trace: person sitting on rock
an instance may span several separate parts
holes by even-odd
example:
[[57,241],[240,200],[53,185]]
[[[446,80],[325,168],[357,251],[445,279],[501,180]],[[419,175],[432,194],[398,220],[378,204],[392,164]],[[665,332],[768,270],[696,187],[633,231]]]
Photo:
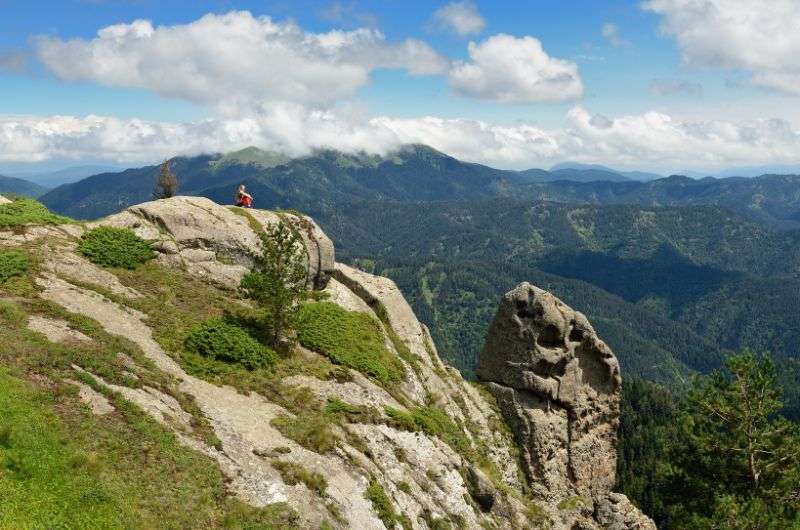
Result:
[[241,184],[238,189],[236,195],[236,200],[235,205],[238,207],[248,208],[252,208],[253,202],[253,197],[248,193],[247,193],[245,185]]

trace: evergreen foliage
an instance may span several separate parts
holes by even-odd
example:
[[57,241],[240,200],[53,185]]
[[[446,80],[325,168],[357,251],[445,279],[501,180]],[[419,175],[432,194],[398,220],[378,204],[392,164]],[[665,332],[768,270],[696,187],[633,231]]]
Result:
[[253,338],[243,329],[233,324],[228,323],[221,319],[212,319],[204,322],[195,327],[188,335],[185,340],[185,345],[188,350],[212,360],[239,364],[250,370],[270,366],[275,363],[276,353]]
[[700,377],[686,398],[675,437],[669,445],[670,465],[664,495],[671,501],[670,526],[676,528],[780,529],[794,527],[800,523],[800,429],[779,414],[782,404],[773,362],[768,356],[759,357],[748,351],[728,359],[725,372],[718,371],[707,377]]
[[178,181],[171,169],[169,161],[164,161],[159,168],[159,175],[156,187],[153,193],[153,197],[156,199],[164,199],[172,197],[176,195],[178,190]]
[[11,278],[26,274],[30,266],[30,263],[27,254],[19,251],[9,250],[0,250],[0,284],[4,283]]
[[379,324],[366,313],[348,311],[336,304],[329,302],[311,302],[303,305],[298,312],[298,338],[301,344],[313,350],[327,355],[332,362],[358,370],[384,384],[402,381],[404,374],[404,367],[399,358],[386,348],[384,336]]
[[265,313],[262,322],[262,328],[266,341],[274,347],[294,328],[301,301],[307,297],[306,282],[307,276],[305,251],[300,235],[286,220],[268,225],[260,235],[262,249],[260,253],[253,255],[255,268],[242,279],[241,288],[245,295],[255,301]]
[[149,244],[129,229],[105,226],[101,226],[86,232],[82,237],[78,248],[81,253],[94,263],[106,267],[118,267],[132,270],[156,256]]
[[622,415],[618,487],[657,522],[659,528],[674,529],[690,528],[695,529],[773,530],[795,528],[800,522],[800,428],[779,414],[783,405],[773,362],[768,356],[760,357],[746,351],[728,358],[725,369],[695,379],[687,395],[675,401],[662,389],[644,382],[633,382],[626,384]]

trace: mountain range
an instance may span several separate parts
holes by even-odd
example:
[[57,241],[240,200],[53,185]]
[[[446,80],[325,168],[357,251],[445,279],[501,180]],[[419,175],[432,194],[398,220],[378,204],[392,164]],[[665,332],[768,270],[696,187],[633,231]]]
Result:
[[[537,170],[515,171],[494,169],[483,165],[463,162],[425,146],[413,145],[387,156],[352,154],[322,150],[307,156],[293,159],[252,148],[225,155],[208,155],[173,158],[172,167],[180,182],[179,193],[206,196],[221,202],[230,202],[236,186],[245,183],[256,198],[257,206],[297,208],[314,213],[354,200],[431,201],[474,200],[509,197],[577,204],[634,204],[642,206],[681,206],[714,205],[723,206],[777,229],[800,228],[800,175],[765,175],[753,178],[702,179],[674,176],[643,182],[621,174],[611,178],[606,170],[594,168],[558,168],[554,171]],[[158,165],[111,173],[105,173],[56,188],[43,196],[42,201],[51,209],[81,219],[99,218],[150,198],[158,175]]]

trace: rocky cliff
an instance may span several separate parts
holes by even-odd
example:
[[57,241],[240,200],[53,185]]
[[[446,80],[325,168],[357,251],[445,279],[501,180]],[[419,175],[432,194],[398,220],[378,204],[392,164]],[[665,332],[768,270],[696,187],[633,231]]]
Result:
[[[460,528],[649,529],[655,526],[621,495],[613,494],[621,374],[615,357],[584,317],[545,292],[524,283],[503,297],[480,360],[481,385],[470,383],[441,361],[429,334],[392,281],[335,262],[333,244],[312,219],[295,212],[244,211],[225,207],[203,198],[179,197],[137,205],[91,225],[32,226],[0,233],[0,249],[22,249],[37,262],[32,287],[0,298],[29,312],[27,327],[54,344],[73,345],[102,340],[76,328],[75,315],[101,328],[104,337],[123,338],[132,349],[107,365],[80,355],[54,373],[79,390],[79,396],[95,415],[113,415],[121,400],[135,404],[187,447],[214,460],[227,478],[229,494],[259,508],[284,503],[294,510],[301,528]],[[309,287],[344,310],[368,315],[380,331],[386,349],[401,362],[403,378],[391,384],[333,363],[322,353],[300,346],[268,377],[250,383],[206,375],[177,351],[182,320],[197,318],[196,311],[218,314],[224,309],[247,306],[234,289],[252,264],[250,254],[259,247],[258,231],[282,219],[295,225],[305,242]],[[76,249],[82,233],[96,225],[126,227],[152,243],[158,257],[145,275],[101,268],[87,261]],[[326,433],[325,443],[308,443],[316,428]],[[303,438],[287,425],[306,430]],[[182,286],[167,293],[167,284]]]

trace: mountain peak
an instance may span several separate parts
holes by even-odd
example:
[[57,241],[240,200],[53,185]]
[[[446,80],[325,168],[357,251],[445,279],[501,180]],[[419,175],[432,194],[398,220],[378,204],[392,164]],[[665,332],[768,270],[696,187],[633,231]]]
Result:
[[240,150],[227,153],[223,155],[219,158],[208,163],[215,171],[234,164],[251,164],[266,168],[270,168],[278,166],[288,162],[292,158],[285,154],[275,151],[270,151],[264,150],[255,146],[250,146]]

